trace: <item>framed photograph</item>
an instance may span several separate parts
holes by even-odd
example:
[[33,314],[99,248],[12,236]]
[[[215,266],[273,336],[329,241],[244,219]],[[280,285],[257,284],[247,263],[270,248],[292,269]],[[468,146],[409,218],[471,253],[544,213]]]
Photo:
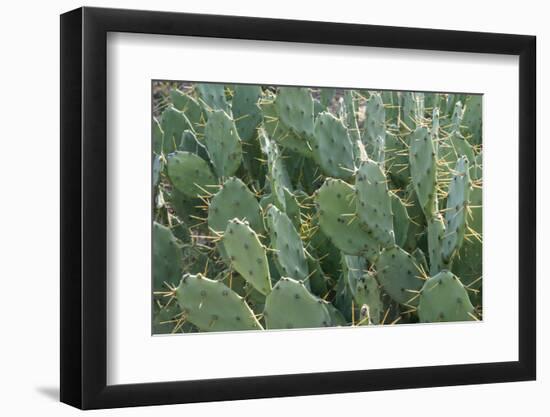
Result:
[[533,380],[536,376],[535,37],[529,36],[259,18],[92,8],[81,8],[61,15],[61,401],[85,409]]

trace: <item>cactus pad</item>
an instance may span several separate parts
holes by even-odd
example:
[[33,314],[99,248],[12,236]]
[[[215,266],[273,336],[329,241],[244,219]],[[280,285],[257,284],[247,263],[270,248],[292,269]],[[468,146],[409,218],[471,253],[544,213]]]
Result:
[[[277,207],[271,206],[268,211],[267,216],[267,223],[271,239],[271,245],[275,252],[273,256],[281,271],[283,276],[291,277],[299,281],[304,281],[309,275],[308,265],[305,254],[302,242],[299,235],[291,221],[285,213],[280,211]],[[305,285],[309,286],[309,282]]]
[[384,247],[395,244],[395,238],[393,226],[393,218],[391,197],[388,191],[387,179],[379,165],[370,159],[362,163],[357,173],[356,178],[355,187],[357,191],[356,206],[356,211],[361,224],[370,235]]
[[231,176],[236,172],[240,165],[242,160],[242,145],[234,122],[224,111],[218,110],[210,114],[205,129],[205,144],[216,172],[219,177],[226,177]]
[[351,186],[341,180],[327,179],[323,185],[318,191],[316,197],[316,202],[318,206],[319,220],[320,227],[326,236],[329,237],[333,244],[346,254],[353,255],[363,255],[370,259],[376,258],[378,251],[378,243],[359,227],[359,221],[355,214],[355,189]]
[[381,95],[378,93],[373,93],[369,98],[366,105],[366,125],[363,142],[367,144],[367,152],[370,158],[380,163],[384,161],[385,151],[386,128],[385,123],[385,110]]
[[212,84],[202,83],[195,86],[196,89],[201,102],[208,112],[219,110],[224,111],[227,115],[231,115],[231,110],[230,106],[227,101],[225,95],[225,90],[224,85],[220,84]]
[[258,103],[262,93],[261,87],[253,85],[237,85],[236,84],[232,101],[232,109],[235,122],[240,138],[245,142],[249,142],[253,140],[257,133],[256,131],[262,120],[262,113]]
[[275,103],[272,99],[271,101],[265,101],[260,104],[263,114],[263,124],[266,134],[280,146],[298,153],[304,156],[308,157],[312,156],[311,148],[305,135],[301,135],[296,133],[284,124],[279,117]]
[[380,324],[384,311],[384,307],[381,298],[381,294],[378,282],[372,273],[364,273],[357,283],[354,298],[356,304],[361,310],[361,319],[366,318],[369,324]]
[[236,218],[243,221],[247,221],[250,227],[256,232],[261,234],[264,230],[261,209],[254,195],[248,188],[239,178],[231,177],[226,180],[221,188],[213,197],[210,201],[208,209],[208,224],[209,228],[219,234],[224,232],[230,220]]
[[331,316],[323,300],[315,296],[308,291],[304,284],[290,278],[284,277],[280,279],[266,299],[264,314],[267,329],[293,329],[306,328],[327,327],[332,325]]
[[208,332],[238,330],[263,330],[254,314],[243,298],[221,282],[206,278],[199,274],[195,275],[185,274],[176,290],[177,300],[185,319],[192,323],[202,331]]
[[181,192],[190,197],[195,197],[207,194],[213,185],[218,184],[209,167],[207,162],[194,153],[178,151],[168,156],[167,169],[168,175],[173,185]]
[[419,298],[418,311],[420,322],[468,321],[476,320],[473,307],[468,296],[467,291],[457,277],[449,271],[443,271],[425,281]]
[[166,227],[154,221],[152,233],[153,259],[153,280],[154,288],[159,289],[166,288],[164,283],[175,285],[181,277],[182,269],[182,252],[177,240],[170,230]]
[[177,150],[177,147],[180,142],[182,133],[188,129],[193,130],[191,123],[185,113],[181,112],[170,105],[162,114],[162,121],[161,126],[163,133],[162,153],[167,154]]
[[376,278],[391,298],[400,304],[409,305],[414,305],[418,302],[416,293],[420,290],[424,282],[421,275],[422,271],[416,263],[415,259],[401,248],[395,246],[393,247],[384,249],[377,260],[375,265],[377,274]]
[[267,295],[271,289],[271,280],[266,252],[266,248],[262,245],[257,234],[251,229],[248,223],[237,219],[232,219],[228,224],[222,240],[225,249],[231,261],[233,268],[249,283],[258,291],[262,294]]
[[460,249],[465,234],[471,184],[469,173],[469,164],[466,157],[462,157],[457,161],[456,168],[456,173],[453,177],[450,184],[447,199],[447,207],[445,213],[446,234],[442,244],[442,250],[443,260],[447,263],[449,263],[454,254]]
[[203,110],[200,104],[192,96],[174,88],[170,93],[170,97],[175,108],[184,113],[185,113],[195,132],[202,132],[204,128],[205,118]]
[[410,172],[417,196],[426,217],[430,219],[437,210],[436,187],[436,170],[437,164],[435,150],[433,141],[429,131],[424,127],[418,127],[409,139],[410,146],[409,150]]
[[405,246],[407,239],[409,227],[411,223],[411,220],[404,202],[402,201],[400,197],[393,193],[390,193],[391,198],[391,202],[393,217],[393,228],[395,235],[395,240],[397,245],[401,247]]
[[309,90],[306,88],[280,87],[275,100],[275,107],[280,120],[288,128],[298,135],[303,136],[310,136],[313,132],[314,115],[313,108],[313,99]]
[[348,131],[341,121],[328,112],[324,112],[318,115],[315,123],[314,134],[312,138],[312,145],[314,158],[326,174],[333,177],[345,179],[351,177],[354,173],[355,169],[354,162],[353,146],[349,136]]
[[427,230],[428,252],[430,260],[430,275],[434,275],[446,267],[446,263],[443,257],[443,252],[442,247],[445,236],[445,225],[440,214],[439,213],[427,221]]

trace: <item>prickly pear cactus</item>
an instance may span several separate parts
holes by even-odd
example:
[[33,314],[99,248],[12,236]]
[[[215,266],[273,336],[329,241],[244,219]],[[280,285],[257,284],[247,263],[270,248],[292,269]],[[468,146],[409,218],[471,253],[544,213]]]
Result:
[[381,296],[380,286],[373,273],[365,273],[359,280],[356,287],[354,298],[357,305],[360,306],[360,317],[364,324],[380,324],[384,313],[384,308]]
[[313,131],[314,119],[313,104],[313,99],[309,90],[305,88],[285,87],[281,87],[275,101],[275,107],[281,123],[299,135],[311,135]]
[[420,293],[418,309],[419,318],[421,322],[462,321],[477,320],[474,310],[466,290],[460,281],[455,275],[448,271],[442,271],[426,281]]
[[377,241],[360,227],[353,200],[355,197],[355,188],[341,180],[331,179],[327,179],[325,183],[318,191],[316,198],[316,202],[318,206],[319,224],[325,235],[329,237],[333,244],[345,254],[354,255],[363,255],[370,259],[374,259],[378,252],[378,245]]
[[379,165],[371,159],[363,162],[356,175],[355,187],[357,192],[356,209],[359,219],[365,229],[381,246],[386,247],[395,244],[395,235],[393,225],[392,200],[388,189],[387,178]]
[[160,288],[167,284],[173,284],[177,283],[181,276],[182,270],[182,258],[181,249],[177,239],[170,230],[165,226],[155,222],[153,225],[152,238],[153,236],[153,279],[155,287]]
[[211,230],[218,233],[223,233],[230,221],[236,218],[242,221],[247,221],[249,226],[258,233],[263,233],[264,229],[262,210],[255,196],[243,182],[239,178],[231,177],[226,180],[218,191],[210,200],[208,207],[208,225]]
[[225,84],[154,81],[153,86],[152,143],[152,284],[153,288],[152,329],[154,334],[384,325],[406,323],[483,320],[482,215],[483,154],[482,95]]
[[209,167],[208,163],[197,155],[189,152],[184,152],[179,151],[168,155],[167,172],[168,176],[174,187],[184,194],[190,197],[197,197],[203,195],[208,194],[211,189],[212,185],[216,185],[217,181]]
[[223,110],[215,110],[209,116],[205,131],[205,142],[207,150],[218,177],[226,177],[231,176],[236,172],[240,165],[242,160],[242,145],[234,122]]
[[180,111],[173,107],[169,107],[162,113],[162,121],[161,128],[163,133],[162,138],[162,143],[161,150],[165,155],[178,149],[178,145],[180,141],[183,132],[188,129],[193,131],[193,128],[185,113]]
[[311,140],[312,144],[314,158],[324,172],[329,176],[337,178],[350,178],[355,172],[353,146],[347,130],[342,121],[336,118],[328,112],[323,112],[317,116],[314,130],[314,134]]
[[447,207],[444,215],[446,228],[446,233],[442,243],[443,260],[449,264],[453,256],[461,247],[466,230],[469,199],[471,185],[469,173],[469,161],[463,156],[457,161],[455,169],[456,173],[452,178],[447,197]]
[[240,275],[258,291],[266,296],[271,291],[271,282],[269,268],[267,258],[266,249],[262,244],[257,234],[250,228],[248,223],[236,219],[229,221],[222,240],[224,247],[228,254],[231,260],[231,264]]
[[328,327],[332,325],[331,316],[323,300],[312,295],[307,289],[304,284],[290,278],[284,277],[280,279],[266,299],[265,309],[263,314],[266,321],[267,329],[293,329],[323,327]]
[[267,210],[267,221],[272,248],[274,251],[273,257],[281,271],[281,275],[294,278],[299,281],[305,281],[309,275],[308,265],[302,241],[299,235],[291,221],[285,213],[276,208],[278,207],[272,206]]
[[244,299],[221,282],[208,279],[199,274],[195,275],[185,274],[175,292],[180,308],[185,319],[192,323],[200,330],[209,332],[235,330],[260,330],[262,327]]
[[437,190],[437,164],[434,143],[429,131],[424,127],[419,127],[414,132],[409,139],[410,144],[409,155],[411,178],[420,203],[426,217],[430,219],[437,210],[436,206],[437,202],[436,194]]
[[417,303],[418,293],[424,283],[425,279],[422,275],[422,271],[414,257],[397,246],[384,249],[376,261],[377,278],[384,289],[393,300],[401,304],[408,305],[414,305]]

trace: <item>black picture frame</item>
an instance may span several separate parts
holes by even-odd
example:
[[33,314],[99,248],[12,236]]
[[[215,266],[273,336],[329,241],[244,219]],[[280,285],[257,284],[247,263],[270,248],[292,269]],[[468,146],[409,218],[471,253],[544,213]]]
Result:
[[[536,61],[536,38],[532,36],[288,20],[83,7],[61,15],[61,339],[61,401],[81,409],[89,409],[290,396],[532,380],[536,378]],[[506,362],[267,376],[107,386],[107,303],[107,147],[106,132],[107,122],[106,99],[107,95],[106,42],[108,32],[120,32],[311,43],[514,55],[519,57],[519,293],[519,361]]]

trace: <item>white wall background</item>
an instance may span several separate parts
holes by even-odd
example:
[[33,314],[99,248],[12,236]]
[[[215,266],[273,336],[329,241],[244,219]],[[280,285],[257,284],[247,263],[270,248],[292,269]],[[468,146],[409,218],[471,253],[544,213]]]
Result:
[[[0,409],[4,415],[74,415],[78,411],[57,402],[58,390],[59,214],[59,14],[82,5],[78,1],[60,0],[55,3],[32,1],[5,2],[0,19],[1,45],[0,131],[2,200],[0,206],[0,325]],[[550,173],[543,157],[550,149],[550,145],[543,141],[543,115],[550,111],[546,102],[540,97],[550,96],[550,82],[541,74],[548,73],[550,33],[544,3],[532,0],[499,3],[465,0],[447,7],[440,0],[428,1],[355,2],[348,0],[328,3],[281,0],[275,3],[250,0],[203,0],[199,2],[156,0],[88,1],[86,5],[206,13],[243,15],[436,28],[533,34],[538,36],[538,96],[539,212],[549,204],[544,180],[550,181]],[[207,416],[276,415],[306,413],[319,416],[345,414],[429,416],[474,414],[479,415],[508,415],[531,412],[535,415],[542,415],[550,410],[545,394],[550,390],[550,366],[545,353],[550,349],[550,309],[544,305],[542,295],[550,291],[542,266],[539,270],[538,347],[539,361],[537,382],[382,392],[173,406],[161,408],[154,407],[97,412],[96,415],[158,415],[163,412]],[[539,214],[538,241],[538,257],[542,260],[550,248],[550,221]]]

